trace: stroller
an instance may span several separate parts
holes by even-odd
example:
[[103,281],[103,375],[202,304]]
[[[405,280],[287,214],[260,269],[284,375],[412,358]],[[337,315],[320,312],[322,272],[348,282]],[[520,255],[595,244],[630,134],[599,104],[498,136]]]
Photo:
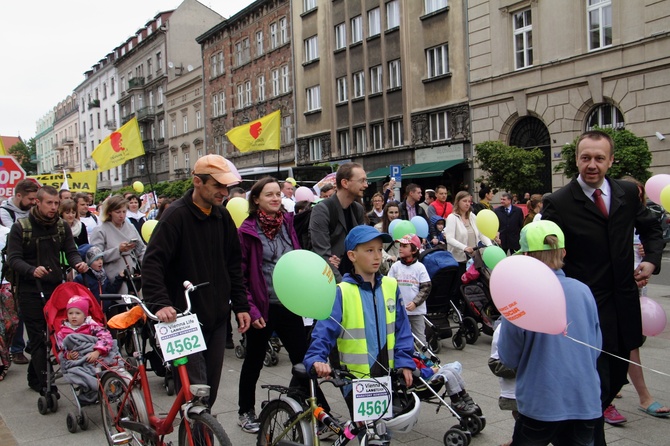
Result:
[[[410,390],[416,394],[422,402],[437,406],[436,414],[444,405],[459,422],[454,425],[445,432],[443,442],[445,446],[457,445],[466,446],[470,443],[472,437],[480,433],[486,427],[486,419],[480,407],[475,404],[476,410],[474,414],[468,415],[461,415],[447,402],[448,398],[444,377],[436,376],[427,379],[415,374],[414,382]],[[414,360],[418,369],[429,367],[440,367],[440,359],[431,351],[429,346],[423,344],[415,335],[415,344],[420,348],[414,354]],[[440,393],[443,386],[444,390]]]
[[[45,415],[48,411],[56,412],[58,408],[58,400],[60,396],[55,387],[55,380],[63,376],[62,368],[54,369],[54,365],[58,364],[58,349],[55,335],[67,317],[66,310],[68,300],[73,296],[77,295],[86,298],[89,302],[89,311],[92,318],[97,322],[104,325],[106,321],[100,304],[86,287],[74,282],[66,282],[57,286],[49,299],[45,302],[44,311],[46,323],[47,371],[47,389],[44,395],[39,397],[37,405],[40,414]],[[71,433],[76,433],[77,427],[87,431],[89,424],[89,418],[81,408],[94,403],[80,398],[81,390],[78,386],[70,384],[77,407],[77,414],[69,412],[66,419],[67,427]]]
[[458,263],[447,250],[446,245],[438,245],[437,247],[426,250],[420,254],[419,259],[425,266],[431,279],[432,285],[430,293],[426,301],[427,312],[425,316],[426,330],[425,334],[427,342],[433,352],[438,353],[441,347],[440,340],[451,337],[454,348],[461,351],[473,336],[478,336],[478,328],[475,320],[469,317],[463,317],[461,310],[460,294],[458,288],[459,284]]
[[[462,311],[465,316],[472,319],[476,322],[477,332],[480,331],[492,337],[494,330],[494,325],[500,314],[495,305],[492,299],[489,284],[491,272],[485,264],[482,257],[484,248],[476,248],[472,258],[473,262],[461,279],[463,284],[460,287],[460,292],[463,300]],[[477,335],[468,339],[468,343],[473,344],[477,339]]]
[[[272,336],[268,341],[268,344],[266,348],[266,353],[262,364],[266,367],[274,366],[278,364],[279,358],[278,354],[281,350],[282,345],[279,339],[274,332]],[[243,333],[239,345],[235,346],[234,352],[236,357],[243,360],[246,356],[246,333]]]

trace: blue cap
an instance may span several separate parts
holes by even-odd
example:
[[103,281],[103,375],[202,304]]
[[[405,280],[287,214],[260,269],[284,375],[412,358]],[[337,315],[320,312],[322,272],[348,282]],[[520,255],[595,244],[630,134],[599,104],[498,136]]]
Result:
[[359,244],[366,243],[376,238],[381,238],[382,242],[389,243],[394,241],[389,234],[378,231],[371,226],[365,225],[360,225],[353,228],[349,233],[345,239],[345,250],[347,251],[354,250]]

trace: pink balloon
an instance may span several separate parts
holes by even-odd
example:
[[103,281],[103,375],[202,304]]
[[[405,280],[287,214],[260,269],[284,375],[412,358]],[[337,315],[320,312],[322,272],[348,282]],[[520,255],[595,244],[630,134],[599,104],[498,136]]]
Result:
[[657,204],[661,204],[661,197],[660,199],[661,192],[666,186],[670,185],[670,175],[666,174],[659,174],[655,175],[648,179],[645,185],[645,189],[646,193],[650,200]]
[[642,333],[646,336],[656,336],[664,331],[667,323],[667,316],[660,304],[646,296],[642,296],[640,299],[642,318]]
[[500,313],[509,321],[520,328],[535,332],[550,334],[560,334],[564,332],[567,326],[566,303],[563,289],[555,273],[547,265],[532,257],[518,255],[508,257],[500,261],[492,271],[490,279],[490,287],[493,300]]
[[304,201],[313,202],[315,197],[311,189],[308,188],[304,186],[301,186],[296,189],[295,194],[295,200],[298,201]]
[[241,181],[242,179],[240,174],[236,167],[231,161],[226,158],[225,159],[227,164],[232,173]]

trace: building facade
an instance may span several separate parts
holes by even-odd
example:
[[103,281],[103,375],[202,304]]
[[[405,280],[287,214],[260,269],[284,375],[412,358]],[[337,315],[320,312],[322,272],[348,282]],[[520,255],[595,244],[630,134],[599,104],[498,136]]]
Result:
[[79,141],[79,106],[76,93],[68,96],[55,107],[55,115],[53,128],[54,140],[52,146],[56,150],[55,159],[55,165],[52,166],[52,172],[59,173],[63,171],[72,172],[77,171],[80,162]]
[[429,187],[444,183],[452,192],[462,184],[469,165],[463,161],[471,157],[467,70],[465,16],[465,2],[441,0],[368,0],[364,1],[340,0],[325,2],[304,0],[293,2],[296,72],[297,162],[303,164],[352,160],[362,163],[371,181],[381,181],[388,177],[390,165],[403,165],[402,178]]
[[469,0],[467,9],[472,125],[473,144],[489,140],[500,140],[509,145],[525,148],[541,147],[546,157],[541,190],[530,192],[549,192],[563,186],[569,179],[553,172],[553,168],[561,159],[561,148],[583,132],[596,126],[602,127],[625,128],[646,139],[653,156],[652,169],[653,173],[666,172],[670,163],[670,152],[665,141],[656,136],[670,133],[670,51],[670,0],[631,2],[622,0],[554,1],[523,0]]
[[35,142],[36,150],[36,156],[37,174],[43,174],[53,172],[53,166],[57,164],[56,159],[56,152],[54,146],[54,131],[55,111],[52,109],[36,122],[36,128]]
[[[295,165],[294,135],[295,129],[293,94],[294,90],[293,75],[293,54],[290,17],[290,0],[258,0],[197,38],[202,48],[204,85],[206,140],[207,153],[219,154],[230,158],[239,169],[264,166]],[[229,141],[225,134],[234,127],[250,122],[277,110],[281,110],[281,147],[279,151],[274,150],[245,153],[239,152]]]

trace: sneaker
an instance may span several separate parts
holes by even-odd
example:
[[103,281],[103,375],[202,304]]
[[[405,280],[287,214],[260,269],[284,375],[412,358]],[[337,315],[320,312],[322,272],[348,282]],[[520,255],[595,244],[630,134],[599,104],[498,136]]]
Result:
[[29,359],[25,356],[23,352],[18,352],[20,353],[12,354],[11,357],[11,361],[15,364],[24,365],[29,363]]
[[238,416],[238,424],[244,432],[251,433],[258,433],[260,426],[253,410],[247,412],[243,414]]
[[614,425],[625,423],[628,420],[624,416],[620,414],[614,405],[610,405],[604,412],[603,414],[605,422],[609,424]]
[[475,414],[476,410],[476,406],[472,403],[468,403],[463,399],[459,399],[458,401],[451,404],[452,407],[459,415],[464,416],[471,415]]

